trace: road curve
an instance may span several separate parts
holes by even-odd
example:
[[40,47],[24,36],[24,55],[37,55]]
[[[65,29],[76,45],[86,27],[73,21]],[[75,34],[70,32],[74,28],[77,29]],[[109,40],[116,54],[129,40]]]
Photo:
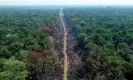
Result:
[[64,33],[63,44],[64,44],[63,47],[64,61],[64,67],[63,80],[67,80],[67,77],[68,73],[67,75],[68,69],[68,62],[66,50],[67,50],[67,32],[64,22],[63,18],[64,14],[63,16],[63,11],[64,10],[60,9],[59,16],[60,16],[62,25],[64,29]]

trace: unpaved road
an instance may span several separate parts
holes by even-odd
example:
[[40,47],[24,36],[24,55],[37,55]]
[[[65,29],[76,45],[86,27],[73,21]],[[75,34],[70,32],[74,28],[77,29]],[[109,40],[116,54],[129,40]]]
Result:
[[63,16],[63,10],[61,8],[59,14],[61,19],[62,25],[64,29],[64,33],[63,44],[64,44],[63,47],[64,61],[64,69],[63,80],[67,80],[67,77],[68,73],[67,75],[68,69],[68,62],[66,50],[67,50],[67,32],[66,27],[64,23]]

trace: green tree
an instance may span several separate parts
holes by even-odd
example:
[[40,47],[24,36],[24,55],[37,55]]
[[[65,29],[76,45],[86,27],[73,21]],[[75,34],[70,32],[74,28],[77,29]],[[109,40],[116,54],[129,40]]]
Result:
[[25,80],[25,79],[28,75],[29,73],[26,69],[26,64],[24,62],[17,60],[16,60],[13,58],[7,59],[1,58],[0,61],[3,65],[2,67],[2,71],[0,73],[0,79],[3,80]]
[[92,36],[92,41],[97,44],[97,45],[102,46],[106,43],[106,40],[101,36],[97,34],[96,34]]
[[91,42],[89,42],[86,46],[88,53],[89,56],[94,56],[98,55],[98,51],[99,51],[98,47],[95,43]]

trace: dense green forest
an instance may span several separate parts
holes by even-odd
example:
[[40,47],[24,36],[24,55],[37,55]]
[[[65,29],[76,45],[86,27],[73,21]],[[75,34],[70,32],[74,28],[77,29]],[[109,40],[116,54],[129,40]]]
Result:
[[[133,7],[102,7],[65,7],[63,10],[64,15],[63,17],[68,34],[67,37],[67,46],[68,66],[68,80],[133,80]],[[59,14],[59,7],[53,7],[31,6],[29,7],[0,7],[0,80],[58,80],[62,80],[63,73],[63,69],[64,57],[62,50],[63,44],[63,26],[60,19]]]
[[131,7],[84,7],[79,7],[75,8],[68,8],[64,10],[64,14],[65,13],[67,17],[69,17],[72,22],[75,26],[77,30],[76,29],[79,39],[79,46],[83,51],[82,56],[82,60],[84,64],[81,67],[77,72],[76,75],[79,78],[77,79],[94,80],[133,80],[133,33],[133,8]]
[[[43,31],[41,27],[44,25],[55,24],[55,21],[58,14],[56,9],[42,8],[23,7],[1,7],[0,10],[0,80],[24,80],[29,76],[35,73],[35,70],[37,67],[35,68],[34,63],[37,62],[37,57],[41,57],[44,56],[39,54],[42,53],[51,53],[47,50],[49,50],[53,47],[53,43],[50,39],[47,31]],[[45,62],[47,58],[45,55]],[[50,55],[51,57],[51,54],[47,55],[49,56]],[[37,79],[32,79],[35,80]],[[37,65],[36,63],[35,65]],[[33,68],[34,70],[32,70]]]

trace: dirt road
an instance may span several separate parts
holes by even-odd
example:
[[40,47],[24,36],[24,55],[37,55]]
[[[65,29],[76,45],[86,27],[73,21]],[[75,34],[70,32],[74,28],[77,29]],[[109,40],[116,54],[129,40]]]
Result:
[[68,63],[66,49],[67,51],[67,32],[66,27],[64,23],[63,16],[63,10],[61,8],[59,14],[61,19],[62,25],[64,29],[64,34],[63,45],[64,43],[63,47],[64,61],[64,69],[63,80],[67,80],[67,77],[68,73],[67,75],[68,69]]

